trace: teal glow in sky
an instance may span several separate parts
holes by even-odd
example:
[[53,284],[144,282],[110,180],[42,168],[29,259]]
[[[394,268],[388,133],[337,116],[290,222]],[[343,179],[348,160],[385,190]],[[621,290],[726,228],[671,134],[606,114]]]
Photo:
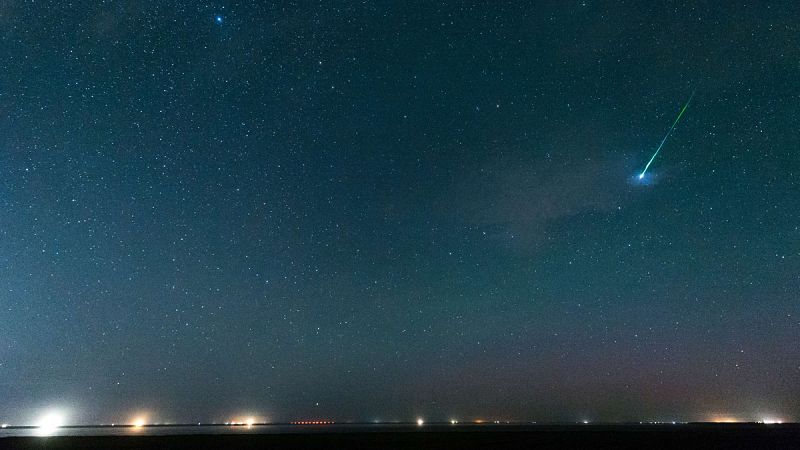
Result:
[[[237,413],[283,421],[315,418],[345,421],[497,418],[540,421],[701,420],[714,413],[738,417],[800,418],[800,245],[797,6],[755,7],[726,2],[707,7],[661,2],[392,2],[264,2],[147,0],[127,2],[5,0],[0,7],[0,416],[0,423],[34,423],[53,407],[70,423],[121,423],[145,413],[152,422],[228,421]],[[698,95],[652,166],[643,166],[662,130],[695,87]],[[645,172],[646,189],[631,179]]]

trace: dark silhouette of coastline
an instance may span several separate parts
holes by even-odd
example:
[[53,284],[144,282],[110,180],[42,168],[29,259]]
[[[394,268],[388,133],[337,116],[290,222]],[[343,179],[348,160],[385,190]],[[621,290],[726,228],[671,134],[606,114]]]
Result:
[[691,423],[672,425],[552,425],[475,427],[471,426],[416,428],[409,426],[403,429],[395,428],[389,431],[380,427],[365,431],[355,431],[351,428],[335,431],[323,429],[300,432],[254,434],[217,433],[182,435],[67,436],[43,437],[9,437],[0,439],[0,447],[19,449],[190,449],[375,449],[496,449],[609,448],[688,449],[692,448],[719,449],[800,448],[800,424],[767,425],[752,423],[724,424]]

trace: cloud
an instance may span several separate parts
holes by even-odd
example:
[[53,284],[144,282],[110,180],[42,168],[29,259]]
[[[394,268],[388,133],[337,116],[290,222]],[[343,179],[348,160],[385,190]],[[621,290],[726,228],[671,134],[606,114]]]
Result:
[[570,219],[582,217],[591,212],[609,212],[617,209],[624,200],[626,188],[625,169],[622,161],[606,160],[554,161],[549,158],[529,161],[511,161],[495,160],[487,163],[478,171],[481,175],[467,182],[461,183],[454,204],[455,214],[490,237],[513,247],[534,248],[553,238],[556,224],[569,224]]

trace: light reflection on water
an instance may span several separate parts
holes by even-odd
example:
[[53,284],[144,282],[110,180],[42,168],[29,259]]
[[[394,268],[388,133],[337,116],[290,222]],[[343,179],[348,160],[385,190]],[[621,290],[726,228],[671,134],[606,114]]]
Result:
[[[271,433],[290,432],[289,428],[300,428],[295,426],[279,425],[227,426],[222,425],[182,425],[178,426],[112,426],[62,427],[52,430],[48,430],[47,436],[108,436],[141,435],[206,434],[241,433]],[[29,427],[19,428],[9,427],[0,430],[0,437],[27,436],[42,436],[41,428]]]
[[[137,435],[175,435],[198,434],[255,434],[278,433],[291,433],[363,431],[385,431],[417,428],[417,425],[403,424],[383,424],[375,425],[353,424],[319,425],[297,425],[291,424],[257,425],[248,426],[244,425],[233,426],[221,424],[208,425],[140,426],[77,426],[61,427],[54,430],[47,436],[114,436]],[[34,427],[9,427],[0,430],[0,438],[5,437],[42,436],[41,429]]]

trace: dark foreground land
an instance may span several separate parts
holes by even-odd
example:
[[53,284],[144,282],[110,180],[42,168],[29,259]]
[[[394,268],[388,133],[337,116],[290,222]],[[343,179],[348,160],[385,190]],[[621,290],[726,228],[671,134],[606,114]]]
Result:
[[450,429],[439,428],[401,431],[329,432],[255,434],[209,434],[142,436],[102,436],[12,437],[0,439],[0,447],[18,449],[524,449],[545,449],[558,448],[581,449],[605,448],[610,449],[687,449],[691,448],[714,449],[779,449],[800,448],[800,425],[767,425],[752,424],[718,425],[689,424],[685,425],[609,425],[516,427],[510,426]]

